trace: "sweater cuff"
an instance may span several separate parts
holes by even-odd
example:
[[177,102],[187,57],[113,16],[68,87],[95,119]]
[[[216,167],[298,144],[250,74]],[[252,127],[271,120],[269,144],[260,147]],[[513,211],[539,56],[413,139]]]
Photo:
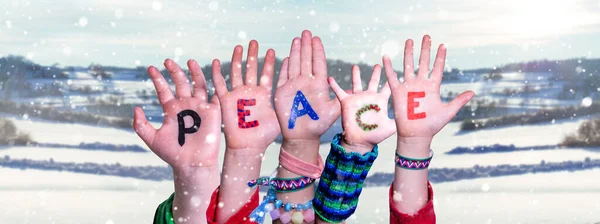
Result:
[[[252,212],[254,208],[258,207],[259,201],[259,192],[257,187],[249,200],[232,216],[224,223],[228,224],[232,223],[239,224],[253,224],[256,222],[251,222],[249,218],[250,213]],[[206,213],[207,220],[209,224],[217,224],[216,218],[218,213],[221,209],[218,209],[219,187],[212,194],[210,203]]]
[[158,207],[155,213],[154,220],[153,224],[175,224],[174,221],[172,212],[172,208],[174,197],[174,193],[172,193],[171,196],[158,206]]
[[390,185],[389,194],[390,220],[390,223],[415,224],[432,224],[436,223],[436,220],[433,203],[433,191],[430,183],[428,182],[427,186],[428,188],[428,200],[424,207],[420,209],[417,213],[412,215],[401,213],[397,208],[394,203],[393,198],[394,193],[393,188],[393,183],[391,187]]
[[322,220],[329,222],[342,222],[355,212],[364,181],[372,165],[378,154],[377,145],[371,151],[363,155],[355,152],[347,152],[339,143],[342,135],[338,134],[334,138],[331,144],[331,150],[327,158],[325,166],[315,193],[315,197],[313,203],[315,214],[319,216]]

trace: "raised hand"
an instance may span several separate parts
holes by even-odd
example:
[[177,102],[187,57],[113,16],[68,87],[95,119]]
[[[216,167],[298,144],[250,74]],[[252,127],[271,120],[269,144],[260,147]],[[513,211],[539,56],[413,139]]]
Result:
[[442,102],[440,96],[440,87],[444,69],[446,54],[446,48],[443,44],[439,46],[433,68],[429,76],[429,72],[431,41],[430,36],[424,35],[419,62],[418,74],[415,77],[413,63],[413,41],[410,39],[406,41],[404,53],[404,82],[399,82],[397,75],[394,71],[389,56],[383,56],[383,62],[387,78],[392,91],[392,95],[395,119],[398,131],[399,138],[404,137],[415,138],[431,138],[443,128],[455,115],[475,94],[471,91],[464,92],[447,104]]
[[[475,95],[472,91],[466,91],[447,104],[442,102],[440,96],[440,87],[442,79],[446,54],[446,49],[444,45],[439,46],[431,75],[429,75],[429,71],[431,40],[429,36],[424,35],[419,62],[418,73],[415,77],[413,63],[413,41],[409,39],[406,43],[404,53],[404,81],[399,83],[397,75],[394,71],[388,56],[382,57],[386,74],[392,93],[393,107],[398,134],[396,154],[408,158],[416,158],[422,161],[431,159],[430,147],[433,137],[437,133],[452,119],[459,109]],[[407,169],[396,164],[394,182],[393,180],[394,206],[401,212],[407,214],[414,214],[427,204],[430,198],[428,194],[428,169]]]
[[152,151],[175,169],[188,169],[198,167],[206,167],[218,165],[217,160],[218,156],[221,120],[219,102],[215,96],[209,104],[208,100],[205,78],[197,62],[190,60],[188,64],[192,77],[194,89],[193,94],[190,88],[189,82],[183,70],[172,60],[168,59],[164,63],[175,83],[177,98],[173,95],[167,82],[157,68],[153,66],[148,68],[148,72],[154,84],[159,100],[164,112],[164,119],[162,125],[157,131],[146,119],[142,108],[136,107],[134,113],[134,128],[136,132]]
[[289,58],[284,60],[277,85],[275,96],[275,109],[280,124],[284,139],[290,140],[295,139],[317,139],[328,130],[328,129],[338,117],[340,113],[340,105],[338,101],[329,97],[329,87],[326,82],[327,76],[327,65],[323,45],[319,37],[313,37],[310,31],[307,30],[302,33],[302,38],[294,38],[292,44]]
[[361,153],[365,153],[371,150],[373,146],[381,142],[396,132],[396,128],[393,122],[388,118],[387,107],[391,91],[387,82],[378,94],[378,89],[381,73],[381,66],[375,64],[367,90],[363,92],[360,75],[360,69],[356,64],[352,68],[352,93],[346,93],[337,83],[332,76],[328,80],[334,92],[341,103],[342,111],[342,122],[344,133],[344,143],[362,150]]
[[220,130],[221,118],[218,98],[214,96],[209,104],[205,78],[198,64],[192,60],[188,61],[188,65],[192,78],[194,89],[192,93],[187,76],[176,63],[169,59],[164,62],[175,84],[177,99],[172,93],[168,84],[158,69],[152,66],[147,69],[153,82],[164,113],[163,125],[157,130],[146,120],[144,112],[141,108],[136,107],[134,113],[134,129],[143,141],[148,145],[150,149],[173,168],[174,175],[175,195],[173,202],[173,215],[176,222],[206,223],[206,212],[212,192],[216,189],[220,182],[218,159],[220,140]]
[[257,78],[258,64],[258,43],[253,39],[249,45],[248,54],[246,62],[246,69],[245,82],[242,81],[242,58],[243,50],[242,46],[236,46],[233,53],[231,67],[231,91],[228,91],[225,81],[221,73],[220,62],[216,58],[213,62],[213,80],[216,91],[221,103],[221,114],[222,114],[227,147],[229,149],[256,149],[264,151],[268,145],[272,143],[280,132],[276,116],[271,101],[271,94],[274,70],[275,53],[271,48],[267,51],[261,77],[259,83]]
[[242,79],[242,56],[243,50],[241,46],[236,46],[233,53],[231,67],[231,91],[228,91],[226,84],[221,72],[219,60],[213,60],[213,82],[220,101],[226,140],[226,149],[219,196],[220,210],[217,214],[217,223],[229,223],[227,220],[254,195],[258,197],[256,189],[251,188],[246,184],[250,181],[259,177],[263,156],[268,145],[272,143],[280,132],[276,116],[271,103],[271,97],[274,69],[275,53],[272,49],[268,50],[264,60],[264,64],[259,82],[258,78],[258,43],[253,40],[249,45],[246,67],[245,83]]

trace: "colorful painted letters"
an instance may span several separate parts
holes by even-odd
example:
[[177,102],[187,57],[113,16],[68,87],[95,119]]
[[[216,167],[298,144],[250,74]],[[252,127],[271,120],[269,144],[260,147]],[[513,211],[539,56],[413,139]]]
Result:
[[424,98],[425,96],[425,92],[408,92],[407,105],[408,106],[407,111],[407,116],[409,120],[414,120],[426,118],[426,114],[425,112],[417,113],[415,115],[415,108],[419,106],[419,102],[415,102],[415,98]]
[[376,110],[374,111],[378,112],[381,110],[377,104],[368,104],[370,105],[366,105],[359,109],[356,113],[356,121],[359,127],[365,131],[370,131],[375,129],[379,127],[378,126],[377,124],[371,124],[363,123],[361,119],[361,116],[362,114],[371,110]]
[[250,111],[248,110],[244,110],[244,106],[252,106],[256,105],[256,100],[254,99],[238,99],[237,104],[238,125],[238,127],[243,129],[256,127],[260,125],[259,124],[257,120],[246,122],[245,117],[250,115]]
[[[180,146],[183,146],[185,142],[185,134],[190,134],[194,133],[198,131],[201,123],[201,119],[197,113],[195,111],[191,110],[184,110],[177,114],[177,115],[179,127],[178,140]],[[186,116],[191,116],[193,120],[193,124],[191,127],[187,128],[185,126],[184,117]]]
[[[314,120],[318,120],[319,118],[317,114],[312,108],[306,98],[301,91],[298,91],[294,99],[293,105],[291,110],[290,117],[288,123],[288,127],[289,129],[293,129],[295,127],[295,123],[297,118],[308,114],[311,119]],[[303,108],[302,110],[298,110],[299,103],[300,105],[301,103]]]

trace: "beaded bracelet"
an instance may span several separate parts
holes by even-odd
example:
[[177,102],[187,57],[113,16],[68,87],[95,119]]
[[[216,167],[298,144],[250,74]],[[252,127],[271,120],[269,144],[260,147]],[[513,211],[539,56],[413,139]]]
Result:
[[268,186],[276,192],[293,192],[301,190],[306,188],[313,184],[316,180],[312,178],[308,177],[286,178],[261,177],[255,180],[251,180],[248,184],[250,188],[260,185],[264,186]]
[[[265,196],[262,203],[254,210],[252,212],[249,217],[251,221],[263,224],[266,213],[270,215],[272,220],[276,220],[278,219],[283,223],[289,223],[290,221],[295,224],[299,224],[305,221],[309,223],[315,220],[313,209],[313,200],[309,200],[308,202],[300,204],[283,203],[282,201],[276,198],[275,190],[270,189]],[[279,208],[283,208],[286,212],[281,213]],[[292,209],[297,210],[291,214],[290,213]]]
[[341,134],[337,134],[334,138],[331,144],[331,150],[326,160],[324,169],[313,200],[314,208],[315,212],[323,221],[336,223],[344,221],[355,212],[364,181],[372,165],[378,154],[378,147],[376,146],[369,152],[363,155],[355,152],[346,152],[344,148],[340,145]]
[[430,150],[430,156],[427,158],[414,158],[406,157],[401,155],[396,152],[395,160],[396,166],[400,167],[401,168],[412,170],[420,170],[427,169],[433,156],[433,152],[434,151]]

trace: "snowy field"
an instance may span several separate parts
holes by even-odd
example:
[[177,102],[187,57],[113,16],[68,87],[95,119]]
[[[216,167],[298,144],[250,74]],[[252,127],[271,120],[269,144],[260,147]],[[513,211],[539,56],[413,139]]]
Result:
[[[149,223],[157,205],[173,191],[172,181],[151,181],[128,178],[52,171],[24,170],[0,168],[0,203],[4,204],[2,219],[8,223]],[[600,169],[569,173],[565,172],[477,179],[434,184],[437,217],[440,223],[591,223],[600,222],[600,200],[588,200],[594,198],[600,199]],[[432,168],[453,167],[471,167],[476,164],[483,165],[512,164],[538,164],[541,160],[550,161],[584,160],[587,156],[593,159],[600,158],[600,152],[596,150],[572,149],[460,155],[443,154],[455,147],[498,144],[514,144],[518,146],[529,146],[558,144],[566,134],[575,131],[582,120],[569,120],[552,124],[529,126],[519,126],[457,134],[460,123],[451,123],[437,135],[432,146],[436,154],[432,164]],[[38,142],[72,144],[99,142],[115,144],[136,144],[146,147],[133,131],[77,124],[68,124],[16,117],[10,117],[18,127],[29,134]],[[26,158],[38,160],[52,159],[67,162],[119,163],[123,165],[167,165],[152,153],[90,151],[73,149],[22,147],[0,148],[0,156],[8,155],[12,158]],[[383,187],[364,188],[360,207],[349,223],[387,223],[388,217],[387,201],[378,200],[387,197],[387,188]],[[395,136],[380,144],[380,156],[370,172],[393,172],[393,152],[395,148]],[[267,176],[277,165],[278,143],[273,143],[267,151],[261,173]],[[323,158],[328,154],[329,144],[322,144],[321,151]],[[225,145],[222,136],[221,159]]]
[[[0,168],[0,176],[11,177],[9,181],[4,178],[0,185],[0,203],[3,205],[0,214],[4,223],[88,223],[92,224],[151,223],[157,205],[167,198],[173,192],[172,181],[148,181],[129,178],[98,176],[94,175],[31,170],[24,171],[13,169]],[[600,169],[570,173],[566,172],[490,178],[434,184],[434,202],[438,223],[531,223],[535,224],[568,223],[594,224],[600,221],[600,177]],[[388,223],[389,212],[387,198],[388,188],[384,187],[364,188],[356,214],[347,223]]]

